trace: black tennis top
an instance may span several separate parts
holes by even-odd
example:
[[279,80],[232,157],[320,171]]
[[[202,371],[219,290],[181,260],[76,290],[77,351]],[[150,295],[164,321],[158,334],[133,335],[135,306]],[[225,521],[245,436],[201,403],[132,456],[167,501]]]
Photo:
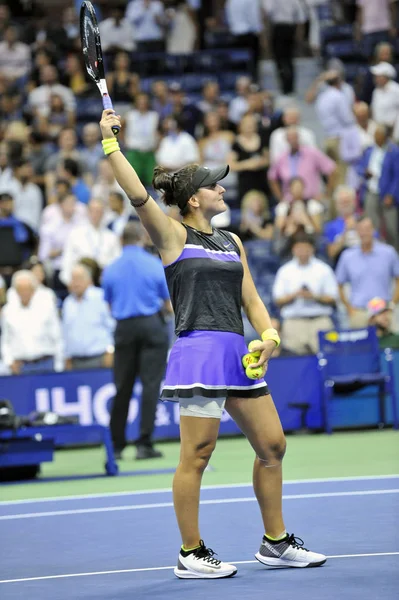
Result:
[[205,233],[184,225],[187,231],[187,237],[185,245],[181,254],[176,261],[165,267],[165,274],[175,315],[175,330],[177,335],[186,331],[201,330],[234,332],[243,335],[243,326],[241,312],[243,269],[240,257],[240,249],[231,233],[214,228],[212,233]]

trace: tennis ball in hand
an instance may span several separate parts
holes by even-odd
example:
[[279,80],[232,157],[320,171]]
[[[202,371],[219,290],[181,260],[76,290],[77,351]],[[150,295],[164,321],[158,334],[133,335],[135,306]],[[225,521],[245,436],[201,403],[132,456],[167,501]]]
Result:
[[261,351],[259,350],[253,351],[252,348],[257,345],[259,344],[263,344],[261,340],[254,340],[249,343],[248,348],[249,352],[256,358],[259,358],[261,354]]
[[253,364],[257,362],[258,361],[258,357],[254,356],[254,354],[250,353],[246,353],[242,358],[242,364],[245,370],[250,364]]
[[264,376],[265,372],[264,365],[254,368],[250,366],[247,367],[245,372],[247,377],[254,380],[260,379]]

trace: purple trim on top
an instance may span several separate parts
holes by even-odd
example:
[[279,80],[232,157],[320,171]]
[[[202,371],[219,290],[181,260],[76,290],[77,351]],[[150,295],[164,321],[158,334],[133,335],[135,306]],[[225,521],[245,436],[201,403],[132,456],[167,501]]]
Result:
[[187,259],[200,258],[208,258],[221,261],[228,262],[240,262],[240,257],[237,252],[233,254],[225,252],[217,253],[210,251],[208,251],[204,248],[199,247],[197,248],[189,248],[185,247],[182,252],[180,256],[174,261],[168,265],[164,265],[164,269],[165,268],[174,264],[179,261]]

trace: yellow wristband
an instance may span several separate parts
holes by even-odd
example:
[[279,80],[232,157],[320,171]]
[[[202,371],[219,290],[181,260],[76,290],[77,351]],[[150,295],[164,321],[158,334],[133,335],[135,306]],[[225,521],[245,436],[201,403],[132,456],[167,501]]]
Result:
[[273,340],[276,344],[277,348],[280,344],[280,338],[278,333],[276,329],[270,328],[263,332],[261,336],[263,341]]
[[110,139],[106,139],[102,140],[102,144],[104,153],[107,156],[115,152],[120,150],[120,147],[118,142],[116,138],[108,138]]

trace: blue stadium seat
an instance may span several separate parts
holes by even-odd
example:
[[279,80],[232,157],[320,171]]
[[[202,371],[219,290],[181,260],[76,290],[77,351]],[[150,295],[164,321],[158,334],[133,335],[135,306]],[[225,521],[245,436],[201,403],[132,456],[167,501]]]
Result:
[[324,28],[321,32],[321,46],[323,49],[325,45],[331,42],[346,40],[353,40],[353,28],[351,24],[344,24],[342,25],[335,25],[328,27]]
[[341,40],[343,41],[331,42],[325,45],[324,51],[326,58],[338,58],[344,61],[347,59],[354,59],[355,56],[361,58],[362,54],[359,48],[358,44],[351,40]]
[[76,103],[76,113],[78,121],[98,121],[98,118],[101,113],[103,109],[102,102],[99,96],[95,98],[77,98]]

